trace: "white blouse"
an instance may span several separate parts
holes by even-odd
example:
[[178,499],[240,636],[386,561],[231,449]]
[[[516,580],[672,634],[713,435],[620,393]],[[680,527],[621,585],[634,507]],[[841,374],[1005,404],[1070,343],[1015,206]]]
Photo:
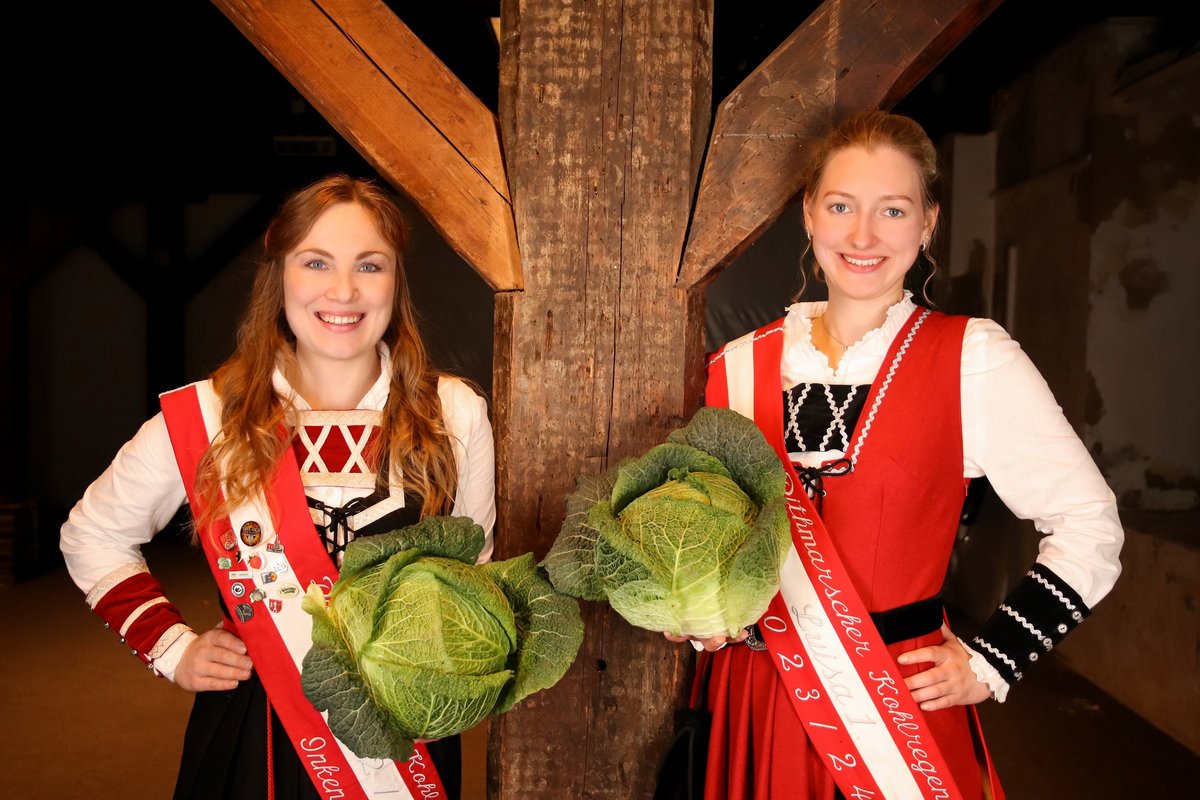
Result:
[[[131,565],[146,565],[140,548],[164,528],[187,499],[163,415],[161,411],[142,425],[137,434],[122,447],[106,471],[90,485],[62,525],[60,544],[70,576],[84,594],[114,570]],[[443,414],[457,464],[458,486],[451,515],[470,517],[484,529],[486,543],[478,561],[491,560],[495,511],[493,435],[485,400],[459,379],[441,378],[438,388]],[[373,492],[373,486],[314,485],[306,481],[305,494],[328,505],[339,506]],[[381,348],[381,373],[356,408],[382,412],[388,398],[390,359],[385,348]],[[155,671],[172,680],[180,657],[197,634],[185,633],[154,661]],[[275,389],[301,413],[309,407],[277,369],[274,378]]]
[[[1055,400],[1043,377],[1020,347],[996,322],[974,317],[967,322],[962,353],[961,378],[964,478],[986,477],[1005,505],[1019,518],[1030,520],[1042,534],[1037,559],[1070,585],[1091,609],[1111,590],[1120,572],[1119,555],[1124,537],[1113,492]],[[847,348],[835,369],[811,341],[812,319],[825,311],[826,302],[798,303],[786,309],[781,375],[784,389],[802,382],[842,385],[872,384],[894,339],[916,307],[907,291],[903,299],[889,308],[884,323]],[[975,653],[971,665],[984,673],[1001,701],[1007,688],[1002,679]],[[844,454],[839,451],[806,454],[803,461],[807,467]]]
[[[964,456],[963,475],[968,478],[986,476],[999,497],[1017,517],[1033,521],[1038,531],[1048,535],[1040,543],[1038,560],[1074,587],[1090,609],[1111,590],[1120,572],[1118,558],[1124,536],[1113,493],[1055,400],[1043,377],[1020,347],[995,321],[973,317],[967,324],[962,352],[961,393]],[[849,347],[834,370],[825,355],[811,343],[811,320],[825,311],[825,302],[790,305],[785,320],[781,376],[784,389],[801,382],[853,385],[872,384],[892,342],[916,306],[907,292],[904,299],[891,307],[883,324]],[[845,455],[841,452],[811,453],[805,461],[815,463]]]

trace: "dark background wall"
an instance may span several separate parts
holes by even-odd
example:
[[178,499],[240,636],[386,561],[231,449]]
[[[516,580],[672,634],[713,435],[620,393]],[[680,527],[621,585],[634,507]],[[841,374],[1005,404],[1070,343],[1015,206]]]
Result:
[[[36,3],[12,13],[4,52],[8,190],[0,208],[0,443],[0,566],[5,581],[58,568],[57,530],[70,506],[156,406],[157,393],[206,376],[231,350],[262,228],[284,193],[334,169],[371,176],[372,170],[209,2]],[[1170,607],[1193,638],[1175,639],[1179,673],[1194,678],[1182,694],[1168,681],[1155,697],[1122,697],[1152,716],[1198,708],[1195,598],[1200,441],[1194,412],[1196,348],[1197,156],[1197,19],[1159,2],[1042,2],[1007,0],[896,109],[922,121],[942,149],[947,175],[940,274],[932,296],[946,310],[995,316],[1026,346],[1137,524],[1122,595],[1114,593],[1112,624],[1085,626],[1072,662],[1115,687],[1127,667],[1111,633],[1149,628],[1156,608]],[[414,242],[407,264],[426,337],[439,364],[491,388],[491,292],[413,208]],[[712,284],[706,337],[710,348],[779,315],[799,285],[800,224],[793,207]],[[396,13],[494,110],[499,53],[489,24],[498,2],[391,2]],[[968,532],[956,566],[957,598],[975,616],[985,614],[1032,559],[1037,534],[985,496],[982,520]],[[807,16],[815,4],[716,0],[714,16],[714,98],[717,103]],[[1200,733],[1170,721],[1159,724],[1200,751]],[[1154,596],[1153,609],[1132,601]]]

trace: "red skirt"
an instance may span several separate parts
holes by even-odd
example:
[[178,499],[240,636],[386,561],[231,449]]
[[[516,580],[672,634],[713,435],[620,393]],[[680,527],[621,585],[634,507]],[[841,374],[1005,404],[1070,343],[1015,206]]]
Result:
[[[833,800],[837,786],[825,765],[812,748],[768,651],[756,651],[742,645],[731,645],[716,652],[699,656],[713,659],[706,704],[712,716],[705,786],[705,800]],[[964,800],[1004,799],[998,783],[991,774],[973,710],[960,706],[925,713],[931,733],[939,746]],[[943,643],[940,631],[888,646],[893,656],[923,646]],[[900,667],[903,676],[914,674],[929,665]]]

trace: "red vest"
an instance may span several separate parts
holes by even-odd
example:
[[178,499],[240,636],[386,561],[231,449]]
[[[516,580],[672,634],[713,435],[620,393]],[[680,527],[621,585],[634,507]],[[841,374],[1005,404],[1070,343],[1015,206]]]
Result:
[[[941,590],[959,522],[967,484],[963,472],[960,383],[962,342],[967,319],[916,310],[893,342],[870,389],[845,455],[855,463],[850,474],[824,476],[821,518],[855,589],[870,612],[883,611],[933,596]],[[784,412],[780,368],[783,345],[783,319],[729,344],[709,360],[707,404],[732,407],[752,417],[785,463],[789,463],[784,442]],[[967,796],[976,796],[978,784],[970,727],[978,724],[962,707],[928,714],[930,727]],[[787,776],[792,767],[777,765],[770,768],[754,767],[759,781],[769,772],[772,785],[793,783]],[[739,648],[726,648],[735,660],[722,673],[729,677],[753,673],[756,668],[736,665],[745,659]],[[770,693],[749,703],[758,707],[776,702],[767,698],[779,692],[755,677],[752,691]],[[889,646],[892,656],[941,639],[939,635]],[[766,746],[760,723],[752,723],[754,741],[761,751],[776,751],[777,745]],[[731,706],[724,724],[736,726],[740,712]],[[810,758],[808,767],[795,766],[798,779],[817,766]],[[710,762],[710,776],[726,775]],[[807,748],[796,742],[793,758]],[[727,751],[726,761],[736,760],[735,749]],[[785,726],[791,737],[797,733],[792,724]],[[993,790],[1002,797],[993,773]],[[709,698],[728,697],[718,690]],[[708,797],[724,796],[719,788]]]
[[[961,345],[967,318],[930,313],[905,348],[907,327],[897,336],[868,395],[847,453],[857,464],[849,475],[824,477],[825,496],[821,515],[862,598],[872,611],[886,610],[934,595],[940,590],[956,533],[967,484],[963,472],[960,384]],[[786,464],[780,370],[783,335],[781,320],[758,329],[742,347],[754,347],[754,419]],[[709,368],[708,404],[725,405],[724,372]],[[897,352],[902,356],[892,372]],[[716,364],[724,349],[710,361]],[[739,346],[739,339],[725,349]]]

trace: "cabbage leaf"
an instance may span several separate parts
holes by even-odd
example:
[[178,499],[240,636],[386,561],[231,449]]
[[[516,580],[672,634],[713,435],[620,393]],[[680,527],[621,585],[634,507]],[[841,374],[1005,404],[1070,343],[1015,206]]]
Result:
[[582,642],[583,627],[576,599],[556,591],[530,553],[505,561],[475,564],[484,544],[483,530],[468,517],[432,517],[400,530],[354,540],[347,546],[340,575],[326,598],[319,585],[310,587],[301,605],[313,617],[312,646],[304,658],[301,673],[302,691],[318,711],[327,712],[330,729],[358,757],[406,760],[416,739],[442,738],[473,727],[491,714],[501,714],[529,695],[554,685],[571,665]]
[[631,624],[651,630],[703,637],[722,635],[733,637],[760,617],[778,589],[780,569],[791,538],[784,498],[785,470],[777,455],[754,422],[729,409],[702,407],[689,422],[640,457],[626,459],[604,474],[579,476],[575,491],[566,498],[566,516],[557,538],[542,562],[554,587],[564,594],[590,600],[604,600]]

